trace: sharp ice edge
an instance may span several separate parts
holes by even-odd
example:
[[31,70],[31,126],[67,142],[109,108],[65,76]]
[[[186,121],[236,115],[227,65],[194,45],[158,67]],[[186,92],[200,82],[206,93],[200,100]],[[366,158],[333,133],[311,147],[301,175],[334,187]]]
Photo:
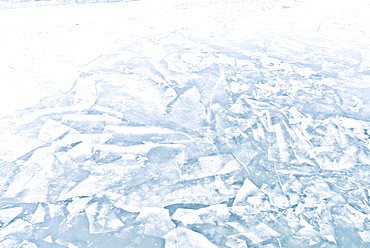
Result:
[[[370,243],[369,173],[370,155],[370,117],[366,109],[368,99],[356,96],[356,92],[346,91],[338,84],[349,76],[343,75],[342,70],[356,70],[358,62],[355,55],[346,62],[336,54],[326,54],[323,62],[310,53],[289,63],[289,52],[274,57],[274,47],[267,47],[267,53],[256,52],[256,47],[217,47],[194,41],[186,50],[177,45],[154,43],[164,54],[152,56],[147,48],[136,54],[136,46],[148,47],[147,41],[136,40],[136,45],[128,46],[93,61],[76,81],[74,86],[58,105],[43,106],[20,114],[13,129],[20,132],[27,128],[32,130],[20,140],[34,145],[26,148],[10,147],[10,155],[2,154],[0,217],[0,247],[88,247],[261,247],[358,247]],[[278,49],[303,53],[311,45],[292,40]],[[128,51],[133,51],[129,59],[123,59]],[[25,151],[13,160],[17,151]],[[312,68],[306,62],[313,61]],[[330,61],[340,63],[336,67]],[[351,80],[362,80],[359,76]]]

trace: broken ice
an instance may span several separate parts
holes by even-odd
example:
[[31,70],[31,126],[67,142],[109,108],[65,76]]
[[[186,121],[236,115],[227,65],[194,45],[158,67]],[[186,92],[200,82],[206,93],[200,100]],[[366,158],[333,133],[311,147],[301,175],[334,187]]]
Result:
[[[211,33],[207,39],[186,29],[180,31],[174,21],[174,30],[144,36],[118,43],[82,68],[71,89],[53,100],[45,99],[38,105],[2,118],[3,138],[7,143],[0,155],[0,247],[175,247],[179,248],[200,247],[365,247],[370,245],[369,194],[370,135],[369,64],[368,50],[355,43],[350,50],[340,43],[318,37],[310,39],[292,35],[275,40],[266,36],[247,38],[240,36],[246,29],[236,26],[251,14],[261,30],[268,28],[257,14],[270,13],[268,8],[285,13],[296,10],[293,4],[269,6],[262,10],[252,4],[256,11],[225,23],[222,35]],[[230,6],[244,13],[245,0],[226,4],[207,2],[208,6],[192,3],[180,7],[176,3],[170,9],[179,13],[204,6],[218,12],[217,18],[232,18],[220,13]]]

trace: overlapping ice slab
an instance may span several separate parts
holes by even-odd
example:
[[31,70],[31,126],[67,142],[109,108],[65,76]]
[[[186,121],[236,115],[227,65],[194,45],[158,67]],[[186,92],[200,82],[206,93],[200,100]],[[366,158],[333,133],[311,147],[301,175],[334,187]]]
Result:
[[84,67],[71,90],[54,101],[46,100],[35,107],[1,120],[15,145],[10,144],[1,154],[0,189],[0,247],[268,247],[367,247],[370,241],[369,207],[370,143],[369,87],[359,85],[367,82],[368,74],[358,51],[322,45],[319,50],[312,42],[292,39],[280,43],[258,44],[229,42],[223,46],[205,43],[193,38],[180,45],[167,36],[151,40],[141,39],[101,56]]

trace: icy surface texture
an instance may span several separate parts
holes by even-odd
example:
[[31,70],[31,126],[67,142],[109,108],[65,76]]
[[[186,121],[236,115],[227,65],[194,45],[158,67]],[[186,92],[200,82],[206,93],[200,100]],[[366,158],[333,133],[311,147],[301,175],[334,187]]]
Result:
[[355,50],[332,47],[329,41],[318,46],[313,41],[290,38],[283,42],[253,43],[249,40],[207,43],[190,35],[187,40],[167,34],[152,36],[151,40],[142,38],[115,48],[111,53],[103,54],[85,66],[69,92],[43,100],[36,106],[1,120],[1,124],[13,141],[1,152],[0,191],[0,247],[164,247],[168,248],[251,247],[370,247],[370,210],[369,206],[370,182],[370,99],[369,72],[360,53]]

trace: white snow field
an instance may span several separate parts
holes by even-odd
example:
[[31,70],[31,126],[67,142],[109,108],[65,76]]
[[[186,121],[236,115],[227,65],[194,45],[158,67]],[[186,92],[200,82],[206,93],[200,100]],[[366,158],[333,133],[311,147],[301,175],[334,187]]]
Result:
[[275,0],[179,0],[169,1],[143,0],[114,2],[30,1],[0,1],[0,247],[9,248],[130,248],[207,248],[211,247],[244,248],[259,247],[270,248],[325,247],[361,248],[370,247],[370,81],[370,2],[363,0],[343,1]]

